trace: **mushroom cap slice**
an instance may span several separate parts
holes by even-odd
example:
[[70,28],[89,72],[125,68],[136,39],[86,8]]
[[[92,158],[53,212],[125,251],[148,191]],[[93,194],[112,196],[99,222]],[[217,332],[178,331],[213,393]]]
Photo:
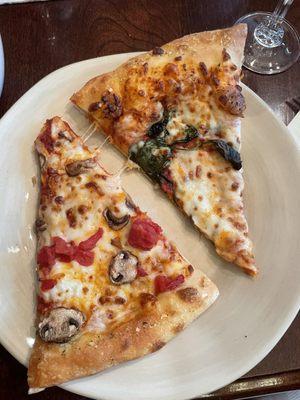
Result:
[[137,275],[138,258],[128,251],[122,250],[112,259],[109,268],[109,274],[111,282],[117,285],[119,285],[132,282],[136,277]]
[[119,230],[126,226],[130,219],[130,215],[129,214],[125,214],[124,216],[119,217],[115,216],[109,208],[107,208],[103,211],[103,215],[108,224],[111,229],[115,230]]
[[77,334],[85,320],[84,314],[78,310],[65,308],[66,307],[59,307],[50,311],[50,313],[42,319],[38,326],[39,335],[43,341],[47,342],[64,343],[69,341],[73,336]]
[[96,166],[96,162],[94,158],[89,158],[91,159],[81,160],[77,160],[67,164],[65,167],[65,169],[68,175],[74,177],[86,172],[90,169],[94,168]]

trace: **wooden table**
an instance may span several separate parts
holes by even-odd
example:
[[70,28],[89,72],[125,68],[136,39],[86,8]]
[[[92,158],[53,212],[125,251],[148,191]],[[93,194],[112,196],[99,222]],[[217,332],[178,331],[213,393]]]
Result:
[[[19,97],[38,81],[49,73],[63,66],[77,61],[110,54],[150,49],[188,33],[231,26],[240,16],[256,10],[272,10],[275,6],[276,0],[242,0],[180,0],[176,1],[164,0],[147,0],[143,1],[125,0],[62,0],[54,1],[0,6],[0,28],[4,46],[6,69],[4,90],[0,103],[0,117],[9,109]],[[238,381],[204,398],[223,399],[230,399],[291,389],[300,388],[300,317],[298,316],[285,335],[274,349],[260,364]],[[281,74],[273,76],[260,76],[245,70],[244,82],[264,99],[284,122],[288,123],[293,116],[293,111],[285,104],[286,100],[300,95],[300,67],[299,62],[289,70]],[[19,400],[27,398],[26,370],[0,345],[0,399],[5,399],[14,398]],[[58,388],[52,388],[36,395],[34,399],[69,400],[77,400],[85,398],[64,391]],[[296,0],[287,16],[300,32],[300,1]],[[30,118],[30,114],[23,117]]]

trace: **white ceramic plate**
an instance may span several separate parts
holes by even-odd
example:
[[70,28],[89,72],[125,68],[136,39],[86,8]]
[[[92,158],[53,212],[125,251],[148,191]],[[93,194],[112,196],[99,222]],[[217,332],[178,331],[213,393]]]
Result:
[[[166,232],[177,244],[182,253],[194,264],[201,267],[218,286],[221,294],[219,300],[187,329],[161,350],[142,359],[124,364],[92,377],[84,378],[62,386],[66,389],[87,396],[101,399],[150,400],[163,399],[182,400],[213,391],[235,380],[252,368],[272,349],[291,323],[299,308],[300,302],[299,234],[300,174],[299,155],[294,142],[284,125],[279,121],[261,99],[244,85],[247,107],[246,117],[243,121],[243,144],[244,174],[246,183],[245,200],[251,236],[254,242],[257,262],[261,269],[261,275],[254,280],[246,276],[235,267],[222,261],[215,253],[212,245],[200,235],[160,192],[154,190],[150,182],[137,171],[133,171],[123,176],[124,187],[149,214],[162,225]],[[85,118],[68,102],[69,96],[91,77],[113,69],[134,54],[123,54],[84,61],[65,67],[47,76],[22,97],[0,121],[1,150],[0,161],[0,258],[0,341],[21,363],[26,364],[33,341],[35,237],[32,228],[36,213],[38,188],[32,184],[32,177],[37,175],[38,169],[33,148],[33,142],[45,119],[58,114],[64,117],[77,132],[83,132],[87,125]],[[111,171],[116,171],[124,161],[123,157],[106,144],[102,157],[104,165]],[[91,140],[95,143],[103,139],[99,136]]]

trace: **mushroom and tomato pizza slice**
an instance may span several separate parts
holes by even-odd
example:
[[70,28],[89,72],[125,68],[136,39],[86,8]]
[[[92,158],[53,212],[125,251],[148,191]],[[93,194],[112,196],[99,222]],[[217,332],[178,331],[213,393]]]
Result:
[[82,141],[59,116],[46,122],[34,144],[41,160],[41,198],[36,226],[38,237],[37,268],[38,278],[37,335],[29,363],[28,380],[30,388],[43,388],[95,373],[124,361],[137,358],[159,349],[213,303],[219,294],[216,286],[199,270],[193,268],[179,253],[175,246],[167,240],[160,227],[135,205],[121,187],[120,178],[106,172]]
[[91,80],[79,91],[72,96],[71,100],[90,117],[124,154],[128,156],[144,170],[192,220],[197,227],[213,242],[219,255],[242,268],[248,273],[254,276],[257,272],[252,249],[252,244],[248,236],[248,226],[243,210],[242,192],[244,184],[241,171],[240,144],[240,119],[245,108],[245,103],[239,84],[241,63],[246,35],[246,25],[241,24],[229,29],[206,32],[189,35],[134,58],[122,65],[114,71],[97,77]]

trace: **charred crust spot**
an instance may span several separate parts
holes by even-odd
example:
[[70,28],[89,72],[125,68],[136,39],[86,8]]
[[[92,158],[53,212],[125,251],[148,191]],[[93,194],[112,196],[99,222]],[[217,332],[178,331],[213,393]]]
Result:
[[150,293],[141,293],[140,296],[140,303],[142,307],[149,303],[154,304],[157,300],[156,296]]
[[45,221],[41,218],[37,218],[35,222],[35,228],[36,232],[41,232],[46,230],[47,229],[47,225]]
[[234,182],[233,184],[232,182],[231,189],[232,191],[236,191],[239,187],[239,183],[238,182]]
[[84,205],[80,205],[78,208],[78,210],[79,214],[83,215],[88,211],[88,207]]
[[188,303],[192,303],[199,300],[199,296],[198,291],[196,288],[190,287],[186,287],[188,288],[179,289],[177,292],[177,293],[181,300]]
[[186,72],[187,71],[187,67],[185,63],[182,65],[184,71]]
[[225,62],[231,59],[230,55],[229,54],[226,50],[227,49],[223,48],[222,53],[222,57],[224,62]]
[[174,60],[175,61],[181,61],[182,60],[182,56],[176,56]]
[[110,296],[101,296],[98,301],[100,301],[98,302],[102,305],[109,303],[111,303],[111,299],[112,300]]
[[147,74],[148,70],[148,63],[146,62],[142,65],[144,74]]
[[194,271],[194,269],[192,265],[190,264],[189,263],[188,268],[189,273],[191,276]]
[[54,200],[57,204],[61,204],[60,205],[64,203],[64,197],[62,196],[56,196]]
[[73,208],[71,208],[66,211],[66,215],[69,225],[71,228],[75,228],[76,226],[76,221],[77,223],[76,217],[74,213],[74,212]]
[[99,102],[95,102],[90,104],[88,110],[90,112],[94,112],[100,109],[102,104],[99,100]]
[[164,50],[160,47],[154,47],[153,51],[152,52],[153,55],[160,55],[164,54]]
[[156,80],[155,86],[156,90],[163,91],[164,91],[165,87],[165,82],[162,80],[158,80],[157,82]]
[[111,244],[116,247],[120,249],[122,249],[122,246],[121,241],[119,237],[117,237],[112,239],[111,240]]
[[142,327],[145,328],[146,328],[150,325],[149,324],[147,321],[143,321],[142,323]]
[[145,91],[143,90],[138,90],[138,95],[142,97],[146,96],[145,95]]
[[152,347],[151,352],[155,352],[159,350],[163,347],[164,347],[166,343],[162,341],[158,341],[154,343],[153,343]]
[[102,196],[104,194],[100,188],[95,182],[92,181],[85,184],[85,186],[86,188],[95,190],[98,194]]
[[218,99],[219,102],[222,107],[232,115],[243,116],[243,111],[244,111],[246,107],[245,100],[240,90],[236,86],[232,86],[222,90],[219,94]]
[[114,300],[115,304],[119,304],[120,305],[126,303],[126,299],[122,298],[124,297],[116,296]]
[[184,328],[184,324],[182,323],[180,323],[173,328],[173,332],[176,334],[180,333]]
[[207,176],[210,180],[213,176],[214,175],[210,172],[209,173],[208,171]]
[[123,340],[121,344],[121,347],[123,351],[127,350],[130,346],[130,342],[128,338],[127,338]]
[[179,70],[177,65],[173,63],[168,63],[164,68],[164,75],[173,76],[177,76],[179,74]]
[[115,119],[119,118],[122,114],[122,105],[120,97],[118,96],[114,93],[107,90],[103,94],[101,99],[103,103],[102,107],[102,111],[103,111],[105,117]]
[[200,70],[203,76],[206,77],[208,76],[208,70],[206,64],[204,62],[200,62],[199,65]]
[[220,81],[218,77],[217,79],[217,77],[214,73],[211,75],[211,79],[212,83],[216,86],[219,86],[220,85]]

